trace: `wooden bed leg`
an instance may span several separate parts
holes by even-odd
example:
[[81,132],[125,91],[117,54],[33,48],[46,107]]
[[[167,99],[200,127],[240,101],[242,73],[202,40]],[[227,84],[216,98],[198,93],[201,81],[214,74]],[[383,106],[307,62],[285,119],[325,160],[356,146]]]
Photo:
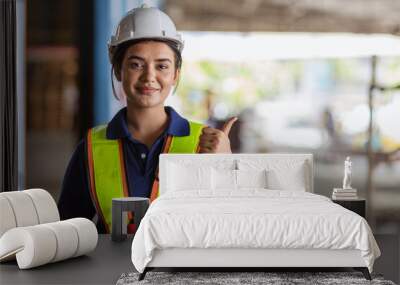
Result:
[[367,267],[358,267],[353,269],[356,269],[354,270],[361,271],[363,273],[364,277],[368,280],[372,280],[371,276]]
[[138,281],[140,281],[144,279],[146,274],[148,270],[147,266],[142,273],[141,272],[138,278]]

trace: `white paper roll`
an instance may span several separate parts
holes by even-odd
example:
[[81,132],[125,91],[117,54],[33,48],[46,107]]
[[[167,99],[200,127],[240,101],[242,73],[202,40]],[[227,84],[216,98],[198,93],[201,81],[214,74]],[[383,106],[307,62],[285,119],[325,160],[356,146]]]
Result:
[[4,197],[1,194],[3,193],[0,193],[0,238],[8,230],[16,227],[16,222],[14,213],[9,201]]
[[39,223],[40,224],[55,222],[60,220],[60,218],[57,206],[52,196],[46,191],[42,189],[30,189],[22,191],[29,195],[33,201],[38,215]]
[[24,242],[22,236],[19,231],[16,231],[17,228],[15,228],[8,230],[0,239],[0,261],[3,261],[14,260],[15,258],[16,253],[24,249]]
[[85,254],[91,251],[96,247],[98,240],[98,236],[96,226],[90,220],[83,218],[75,218],[75,219],[25,227],[18,227],[8,230],[0,239],[0,261],[4,261],[16,258],[20,269],[26,269],[42,265],[47,263],[54,262]]
[[19,227],[30,226],[35,225],[39,223],[38,215],[35,207],[32,200],[28,194],[24,193],[24,191],[13,191],[9,192],[4,192],[0,194],[9,201],[14,213],[16,221],[16,226]]
[[73,225],[65,221],[60,221],[62,222],[57,222],[44,224],[40,226],[47,227],[53,231],[56,236],[57,242],[57,248],[55,256],[51,262],[55,262],[73,257],[76,252],[78,248],[78,234]]
[[56,237],[53,231],[50,229],[41,225],[35,225],[37,226],[19,227],[11,229],[4,234],[0,240],[0,259],[5,258],[16,253],[17,262],[20,269],[26,269],[39,266],[50,262],[55,257],[57,245]]
[[87,253],[95,249],[98,241],[98,235],[96,227],[93,222],[87,219],[83,218],[73,218],[75,219],[64,220],[74,226],[78,234],[78,248],[74,256],[74,257],[82,255]]

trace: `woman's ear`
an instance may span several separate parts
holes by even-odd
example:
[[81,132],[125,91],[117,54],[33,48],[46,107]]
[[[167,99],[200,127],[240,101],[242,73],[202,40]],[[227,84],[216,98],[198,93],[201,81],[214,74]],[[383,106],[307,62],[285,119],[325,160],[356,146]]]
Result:
[[174,80],[173,85],[176,85],[178,81],[180,74],[180,69],[176,69],[174,77]]

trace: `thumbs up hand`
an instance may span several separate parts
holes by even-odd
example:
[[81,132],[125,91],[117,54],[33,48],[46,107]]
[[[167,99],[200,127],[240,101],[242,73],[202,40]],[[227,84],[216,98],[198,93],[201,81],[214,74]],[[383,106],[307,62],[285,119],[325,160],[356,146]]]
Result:
[[199,153],[231,153],[230,141],[228,136],[233,124],[237,119],[237,117],[233,117],[228,120],[224,125],[221,130],[209,127],[204,127],[200,136],[199,146],[200,148]]

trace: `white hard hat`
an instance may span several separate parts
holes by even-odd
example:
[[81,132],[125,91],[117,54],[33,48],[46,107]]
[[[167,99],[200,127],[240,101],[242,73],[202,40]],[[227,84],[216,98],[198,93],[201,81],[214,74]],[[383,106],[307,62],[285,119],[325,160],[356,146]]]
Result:
[[131,40],[146,39],[157,39],[169,41],[176,43],[178,50],[182,52],[184,44],[182,37],[177,32],[175,25],[167,14],[154,7],[148,7],[145,5],[140,6],[142,7],[130,10],[120,21],[116,30],[115,35],[112,35],[108,44],[109,56],[111,62],[113,55],[117,46],[123,43]]

